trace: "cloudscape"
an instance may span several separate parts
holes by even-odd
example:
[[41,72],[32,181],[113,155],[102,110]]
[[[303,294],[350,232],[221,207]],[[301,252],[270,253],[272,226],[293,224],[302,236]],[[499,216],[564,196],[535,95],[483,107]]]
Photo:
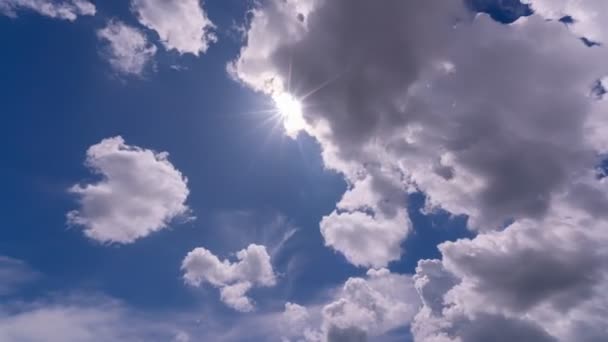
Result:
[[3,190],[0,231],[0,342],[210,341],[345,342],[608,342],[608,49],[608,1],[599,0],[0,0],[0,104],[1,185]]

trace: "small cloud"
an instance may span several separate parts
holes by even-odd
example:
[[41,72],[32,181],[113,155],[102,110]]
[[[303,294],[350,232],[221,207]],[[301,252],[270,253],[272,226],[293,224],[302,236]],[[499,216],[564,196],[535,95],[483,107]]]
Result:
[[67,214],[69,224],[83,226],[85,235],[91,239],[105,243],[118,243],[127,244],[167,227],[173,219],[183,217],[189,218],[190,211],[185,202],[189,194],[186,178],[170,163],[166,152],[157,152],[126,144],[121,136],[105,139],[88,149],[86,164],[93,172],[102,176],[102,180],[96,183],[72,186],[69,191],[79,197],[80,208]]
[[184,279],[187,284],[198,287],[206,282],[220,289],[220,299],[227,305],[238,311],[248,312],[253,310],[253,304],[246,294],[253,286],[268,287],[276,285],[276,277],[268,254],[264,246],[252,244],[246,248],[236,253],[238,261],[234,262],[227,260],[220,261],[218,257],[203,247],[196,248],[187,254],[182,263],[181,269],[185,272]]
[[105,57],[113,69],[120,74],[133,75],[141,75],[156,53],[157,49],[155,45],[149,42],[144,34],[139,30],[133,27],[129,26],[118,20],[111,20],[105,27],[97,31],[98,38],[106,44],[102,52]]
[[140,23],[158,34],[162,43],[167,50],[175,50],[181,54],[190,53],[198,56],[200,52],[204,54],[212,43],[218,40],[213,30],[215,26],[208,17],[199,0],[166,1],[162,0],[132,0],[132,10],[138,18]]

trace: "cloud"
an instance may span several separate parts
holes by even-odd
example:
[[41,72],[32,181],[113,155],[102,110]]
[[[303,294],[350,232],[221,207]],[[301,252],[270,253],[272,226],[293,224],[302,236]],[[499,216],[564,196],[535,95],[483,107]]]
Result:
[[[420,342],[448,335],[453,339],[459,338],[463,341],[508,340],[515,338],[524,341],[602,341],[607,331],[607,326],[596,317],[604,317],[608,311],[608,304],[604,292],[608,286],[608,239],[605,222],[595,220],[583,211],[563,204],[551,210],[551,215],[540,221],[527,220],[514,223],[503,231],[481,234],[474,238],[443,243],[439,248],[443,256],[442,260],[420,262],[415,279],[416,285],[426,307],[417,314],[414,326],[414,334]],[[503,331],[501,340],[495,331]]]
[[523,3],[530,4],[535,13],[548,19],[557,20],[565,17],[569,17],[573,20],[567,25],[578,35],[586,38],[592,41],[600,43],[606,42],[606,38],[608,38],[608,31],[604,24],[608,17],[608,3],[601,0],[588,0],[584,1],[570,0],[522,0]]
[[186,0],[176,1],[154,0],[132,0],[132,10],[137,16],[141,24],[154,31],[159,35],[161,41],[167,50],[175,50],[181,54],[190,53],[198,56],[201,53],[205,53],[209,47],[209,45],[217,40],[213,30],[215,26],[208,17],[199,0]]
[[110,20],[104,28],[98,30],[97,33],[98,38],[107,44],[103,52],[109,63],[115,71],[121,74],[132,75],[141,75],[156,53],[157,49],[156,46],[149,42],[144,34],[139,30],[133,27],[129,26],[118,20]]
[[342,253],[350,263],[358,266],[375,267],[383,267],[392,261],[399,260],[401,255],[401,244],[408,234],[411,226],[407,213],[403,206],[405,202],[404,189],[400,183],[394,181],[392,174],[387,175],[374,168],[368,168],[368,172],[362,178],[355,180],[337,205],[337,210],[322,218],[320,225],[321,233],[327,245]]
[[21,287],[35,280],[40,276],[39,273],[34,270],[24,261],[0,255],[0,296],[6,296],[18,291]]
[[198,287],[206,282],[220,289],[220,299],[227,305],[238,311],[247,312],[254,310],[253,302],[245,295],[254,286],[268,287],[276,285],[276,279],[269,256],[264,246],[252,244],[235,254],[238,261],[234,262],[227,260],[222,261],[207,249],[199,247],[189,252],[184,259],[181,267],[184,272],[184,279],[187,284]]
[[[409,230],[405,198],[410,191],[424,192],[428,211],[439,209],[468,217],[469,228],[479,235],[474,238],[441,245],[442,259],[421,264],[415,280],[423,305],[412,327],[417,341],[473,341],[517,339],[527,341],[599,341],[606,333],[605,324],[596,317],[605,317],[608,304],[601,292],[606,290],[605,211],[608,195],[605,180],[597,180],[594,170],[608,150],[607,100],[594,94],[592,88],[608,74],[604,45],[589,47],[579,41],[581,36],[602,42],[605,32],[601,23],[606,4],[600,1],[528,1],[537,13],[508,25],[497,23],[487,15],[474,15],[459,1],[396,1],[384,6],[361,0],[318,0],[298,1],[267,1],[255,8],[239,58],[227,65],[231,76],[244,84],[271,97],[288,91],[303,102],[304,130],[321,144],[324,165],[343,174],[350,187],[332,212],[319,223],[326,244],[341,252],[353,265],[378,267],[400,257],[399,247]],[[333,336],[360,338],[365,323],[333,329]],[[576,23],[567,25],[554,19],[571,14]],[[348,321],[364,320],[354,310]],[[336,313],[343,306],[336,301]]]
[[216,227],[218,236],[223,242],[227,249],[237,249],[252,243],[265,246],[271,259],[280,259],[285,257],[289,257],[290,247],[290,243],[299,230],[292,221],[282,214],[272,210],[226,210],[210,215],[211,219],[210,224]]
[[177,335],[173,338],[172,342],[190,342],[191,340],[190,336],[188,333],[181,331],[176,334]]
[[359,266],[381,267],[387,265],[391,261],[399,259],[401,254],[400,244],[405,236],[410,225],[404,212],[400,213],[398,218],[391,220],[375,217],[363,212],[358,211],[354,212],[334,213],[324,217],[320,224],[325,243],[343,254],[350,263]]
[[[272,1],[255,11],[241,56],[228,67],[233,75],[254,89],[270,93],[285,92],[288,78],[297,97],[309,94],[304,100],[307,131],[321,143],[325,165],[342,172],[352,184],[376,167],[391,171],[393,182],[414,186],[427,194],[431,206],[441,207],[455,214],[467,214],[472,227],[479,230],[496,229],[512,218],[538,217],[545,214],[554,191],[567,184],[581,169],[593,167],[595,150],[581,133],[593,105],[588,93],[591,86],[604,71],[602,50],[585,48],[560,22],[549,23],[535,15],[509,26],[498,24],[483,14],[474,19],[458,1],[427,1],[401,2],[381,7],[365,1],[320,1],[307,1],[314,10],[298,12],[292,2]],[[383,188],[373,188],[380,198],[384,196]],[[298,20],[300,13],[307,19]],[[549,121],[554,125],[538,124]]]
[[92,16],[96,14],[96,6],[87,0],[68,0],[62,1],[40,0],[0,0],[0,13],[10,17],[17,17],[17,12],[21,10],[29,10],[48,17],[65,20],[72,21],[76,20],[80,16]]
[[289,337],[296,337],[310,335],[314,331],[310,328],[311,324],[311,318],[307,308],[298,304],[287,302],[284,307],[284,311],[281,315],[281,322],[280,329],[284,335],[283,339],[287,339]]
[[167,227],[176,218],[189,218],[189,209],[185,204],[189,192],[186,179],[182,175],[168,160],[168,152],[157,152],[135,146],[126,145],[121,136],[105,139],[89,148],[87,152],[86,166],[93,172],[102,177],[99,182],[74,186],[69,190],[79,198],[80,208],[67,214],[69,224],[82,226],[86,237],[104,243],[118,243],[127,244]]
[[282,330],[286,338],[291,338],[296,340],[337,342],[342,341],[366,341],[370,337],[381,336],[395,329],[407,327],[419,308],[420,302],[411,276],[395,274],[386,269],[372,270],[368,270],[366,278],[355,277],[349,278],[339,290],[332,297],[331,301],[323,305],[322,308],[316,307],[307,308],[293,303],[286,303],[285,310],[282,315],[282,324],[287,328]]
[[[413,281],[409,276],[390,273],[387,269],[367,271],[367,278],[351,278],[347,280],[335,301],[323,307],[323,313],[325,330],[331,337],[333,333],[337,336],[352,335],[354,340],[359,340],[361,335],[380,335],[397,328],[407,326],[417,311],[419,304]],[[336,337],[335,341],[345,340]]]
[[119,341],[169,341],[174,334],[175,328],[174,323],[168,319],[158,320],[128,307],[113,298],[91,294],[85,295],[75,295],[42,300],[12,302],[6,301],[0,306],[0,341],[7,342],[40,341],[57,342],[71,341],[88,342]]

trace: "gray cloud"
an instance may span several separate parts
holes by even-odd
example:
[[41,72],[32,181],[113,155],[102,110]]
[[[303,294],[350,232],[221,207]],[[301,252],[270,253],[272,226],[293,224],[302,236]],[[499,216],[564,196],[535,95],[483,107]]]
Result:
[[[380,6],[368,1],[308,1],[270,1],[255,10],[240,57],[228,66],[231,75],[253,89],[274,96],[288,91],[302,100],[305,123],[301,128],[320,142],[325,165],[342,173],[350,186],[334,211],[319,224],[327,245],[340,252],[355,266],[379,266],[399,258],[400,251],[392,249],[407,237],[409,219],[397,214],[405,208],[405,194],[415,188],[427,194],[427,207],[469,216],[469,227],[479,234],[476,238],[441,245],[442,260],[421,264],[415,280],[424,305],[412,327],[417,341],[474,341],[496,338],[536,341],[592,340],[607,328],[597,317],[608,310],[602,290],[606,288],[606,244],[604,204],[608,202],[606,183],[592,174],[599,156],[608,151],[607,102],[592,95],[592,87],[608,73],[604,46],[589,48],[580,42],[580,35],[600,39],[604,31],[594,13],[603,13],[603,2],[530,1],[539,14],[503,26],[486,15],[473,16],[460,1],[390,1]],[[580,23],[569,27],[555,20],[555,13],[568,13],[576,8]],[[366,250],[388,252],[379,257]]]

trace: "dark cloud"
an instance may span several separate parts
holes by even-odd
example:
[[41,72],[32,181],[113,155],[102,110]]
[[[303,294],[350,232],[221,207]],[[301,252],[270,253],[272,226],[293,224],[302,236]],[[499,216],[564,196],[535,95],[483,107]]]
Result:
[[[409,221],[400,214],[407,203],[398,196],[414,189],[426,194],[428,209],[440,208],[453,214],[467,215],[470,228],[480,235],[441,246],[443,259],[421,263],[414,278],[424,305],[412,325],[416,341],[573,341],[596,335],[606,324],[596,318],[608,313],[605,299],[608,237],[602,209],[608,201],[606,182],[594,175],[599,156],[608,151],[606,101],[592,94],[592,87],[608,73],[603,46],[589,48],[579,42],[582,36],[600,41],[605,32],[599,24],[603,14],[582,20],[589,13],[604,13],[605,1],[535,0],[526,2],[538,13],[505,26],[486,15],[475,16],[462,1],[388,1],[381,6],[366,0],[310,0],[306,1],[269,1],[256,10],[241,56],[229,67],[235,77],[254,89],[271,94],[288,91],[303,98],[305,131],[320,142],[326,166],[342,173],[350,186],[334,212],[321,220],[321,229],[327,245],[343,253],[351,263],[362,266],[380,266],[395,259],[393,246],[408,235],[393,228]],[[566,25],[556,20],[570,13],[576,22]],[[514,16],[530,14],[524,7],[512,7]],[[392,251],[379,257],[369,250]],[[503,5],[518,6],[515,2],[499,2]]]
[[460,333],[463,342],[512,342],[516,341],[521,342],[557,342],[557,339],[551,336],[541,328],[531,322],[519,319],[507,319],[501,316],[495,315],[483,315],[476,318],[474,324],[467,324]]
[[360,329],[355,327],[343,328],[332,326],[329,330],[327,334],[327,342],[365,342],[368,340],[366,332]]

